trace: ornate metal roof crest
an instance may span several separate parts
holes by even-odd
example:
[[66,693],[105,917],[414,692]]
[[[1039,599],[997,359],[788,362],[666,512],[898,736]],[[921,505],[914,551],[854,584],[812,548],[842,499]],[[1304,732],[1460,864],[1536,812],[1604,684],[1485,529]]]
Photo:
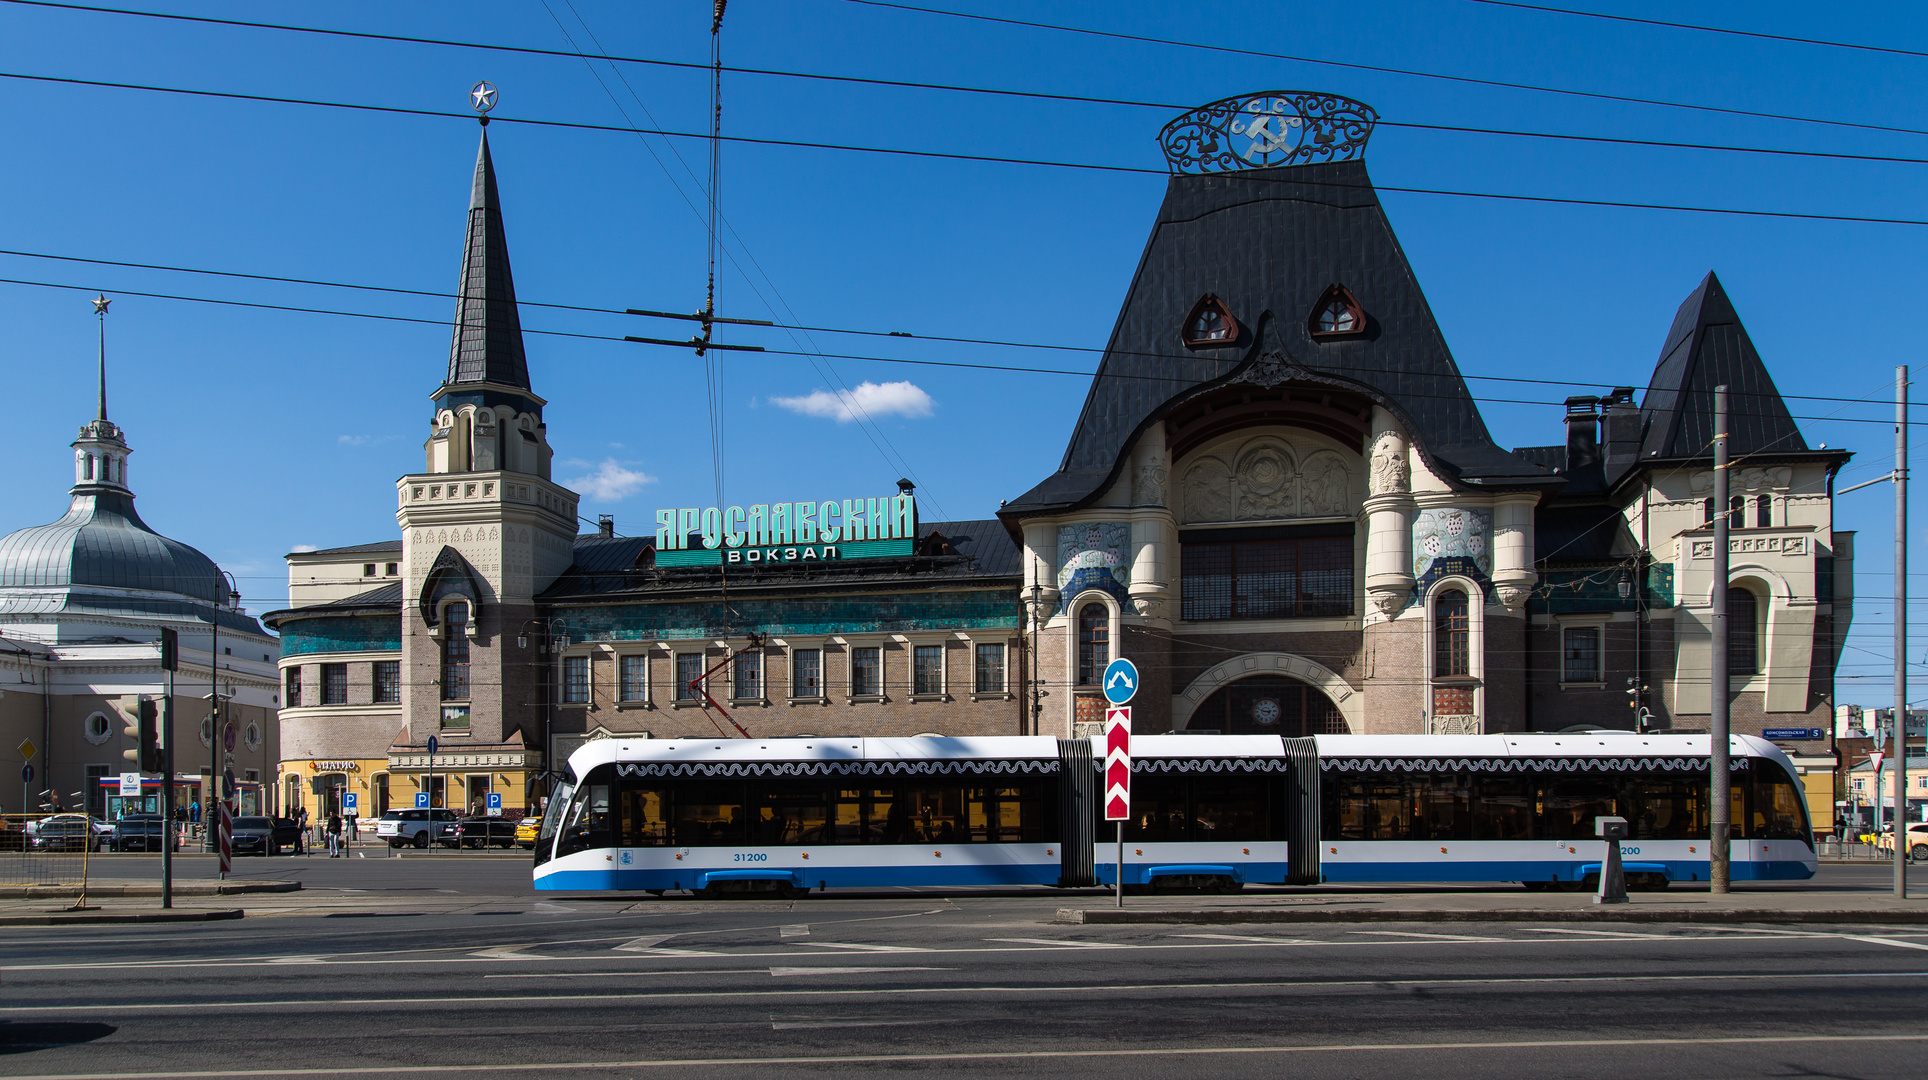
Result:
[[1299,91],[1273,91],[1230,98],[1199,107],[1172,120],[1158,136],[1172,173],[1202,173],[1359,159],[1378,118],[1371,106],[1333,94]]

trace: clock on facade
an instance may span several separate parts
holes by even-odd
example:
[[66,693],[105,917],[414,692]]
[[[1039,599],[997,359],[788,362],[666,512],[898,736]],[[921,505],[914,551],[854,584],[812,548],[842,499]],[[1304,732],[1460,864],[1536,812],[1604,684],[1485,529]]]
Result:
[[1252,706],[1252,717],[1255,723],[1268,726],[1278,722],[1280,715],[1280,707],[1277,699],[1269,698],[1259,698]]

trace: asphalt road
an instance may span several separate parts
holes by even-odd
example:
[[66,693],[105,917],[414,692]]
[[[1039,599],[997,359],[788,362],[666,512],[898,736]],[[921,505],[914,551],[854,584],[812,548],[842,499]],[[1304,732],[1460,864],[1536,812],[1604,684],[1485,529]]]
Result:
[[528,893],[525,868],[486,857],[391,862],[310,860],[311,887],[464,895],[460,912],[296,914],[215,924],[0,929],[0,1076],[366,1075],[494,1077],[875,1075],[886,1069],[966,1076],[1542,1077],[1663,1080],[1776,1074],[1916,1078],[1928,1071],[1928,928],[1482,925],[1068,927],[1048,921],[1063,897],[890,894],[774,902],[577,901]]

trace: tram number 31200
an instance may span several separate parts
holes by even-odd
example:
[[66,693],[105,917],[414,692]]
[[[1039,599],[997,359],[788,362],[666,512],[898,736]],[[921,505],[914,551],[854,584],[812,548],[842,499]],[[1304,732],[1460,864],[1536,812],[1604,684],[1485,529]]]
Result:
[[735,854],[734,861],[738,863],[761,862],[767,862],[768,856],[766,853],[742,853],[740,852]]

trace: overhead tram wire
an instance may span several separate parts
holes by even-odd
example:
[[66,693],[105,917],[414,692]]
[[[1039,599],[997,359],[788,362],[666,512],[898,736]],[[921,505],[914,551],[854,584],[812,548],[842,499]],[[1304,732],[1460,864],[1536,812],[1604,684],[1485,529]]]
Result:
[[[1248,180],[1335,189],[1416,194],[1503,201],[1653,210],[1762,218],[1900,225],[1928,225],[1923,219],[1760,210],[1615,200],[1465,191],[1379,184],[1354,184],[1294,177],[1248,176]],[[1170,177],[1169,169],[1007,156],[726,135],[721,140],[749,144],[943,160],[1016,165],[1134,175]],[[0,72],[0,78],[226,99],[428,117],[467,117],[455,112],[166,87],[108,81]],[[708,139],[706,134],[625,126],[527,118],[493,117],[492,122],[564,129],[649,134],[675,138]]]
[[[0,249],[0,255],[128,268],[445,299],[456,297],[453,293],[317,279]],[[797,324],[717,317],[717,324],[764,326],[775,329],[898,339],[1149,358],[1179,358],[1179,354],[981,338]],[[444,321],[286,305],[251,304],[247,302],[129,291],[129,295],[189,301],[267,307],[298,312],[443,325]],[[701,313],[678,313],[552,303],[518,299],[519,306],[609,315],[640,314],[699,322]],[[1557,380],[1459,373],[1463,380],[1588,389],[1601,385],[1599,380]],[[1865,397],[1730,391],[1730,397],[1830,402],[1892,404]],[[1093,376],[1096,372],[1040,368],[1032,366],[963,365],[988,369]],[[601,340],[632,340],[627,337],[529,329],[533,333]],[[48,282],[0,278],[0,283],[61,288],[93,289]],[[777,355],[816,355],[808,352],[781,353]],[[665,342],[681,348],[686,342]]]
[[[1069,33],[1355,70],[1549,94],[1802,123],[1911,134],[1928,134],[1920,129],[1739,109],[1511,82],[1198,43],[871,0],[845,0],[870,6]],[[426,45],[550,57],[573,57],[579,54],[559,50],[199,16],[40,0],[0,0],[0,3],[92,13],[387,42]],[[1043,93],[752,68],[726,68],[730,72],[824,81],[1138,107],[1190,108],[1119,99]],[[613,55],[604,57],[614,62],[704,71],[707,65],[690,62]]]
[[[807,336],[799,337],[801,318],[791,307],[774,281],[756,258],[748,243],[718,207],[717,220],[729,234],[762,281],[761,287],[726,244],[722,246],[723,253],[740,275],[753,296],[774,316],[778,316],[777,305],[781,305],[792,321],[789,326],[772,321],[713,318],[714,322],[747,325],[762,325],[782,328],[797,346],[816,354],[807,357],[812,367],[826,383],[836,382],[847,392],[846,405],[859,421],[858,426],[888,466],[901,471],[919,485],[924,486],[918,472],[864,407],[836,367],[820,357],[821,351]],[[654,115],[619,65],[611,61],[608,51],[571,0],[562,0],[597,50],[596,58],[609,62],[611,69],[637,106],[655,124]],[[634,123],[626,108],[546,0],[542,2],[570,46],[581,59],[626,122]],[[645,137],[639,134],[638,139],[699,221],[704,219],[678,178]],[[700,187],[702,183],[672,140],[664,138],[665,147],[692,181]],[[662,318],[700,320],[701,315],[665,312],[628,308],[622,313]],[[942,518],[942,505],[927,486],[926,498]],[[661,343],[650,339],[635,338],[646,343]],[[719,63],[719,70],[735,70]]]
[[[883,0],[843,0],[853,4],[1064,33],[1236,55],[1508,89],[1730,115],[1922,135],[1917,129],[1695,104],[1599,92],[1583,91],[1369,64],[1337,61],[1280,53],[1087,28],[928,7]],[[39,0],[4,0],[4,2],[35,2]]]
[[1514,0],[1468,0],[1473,3],[1497,7],[1659,27],[1754,39],[1902,56],[1928,58],[1928,51],[1913,50],[1718,27],[1525,3]]

